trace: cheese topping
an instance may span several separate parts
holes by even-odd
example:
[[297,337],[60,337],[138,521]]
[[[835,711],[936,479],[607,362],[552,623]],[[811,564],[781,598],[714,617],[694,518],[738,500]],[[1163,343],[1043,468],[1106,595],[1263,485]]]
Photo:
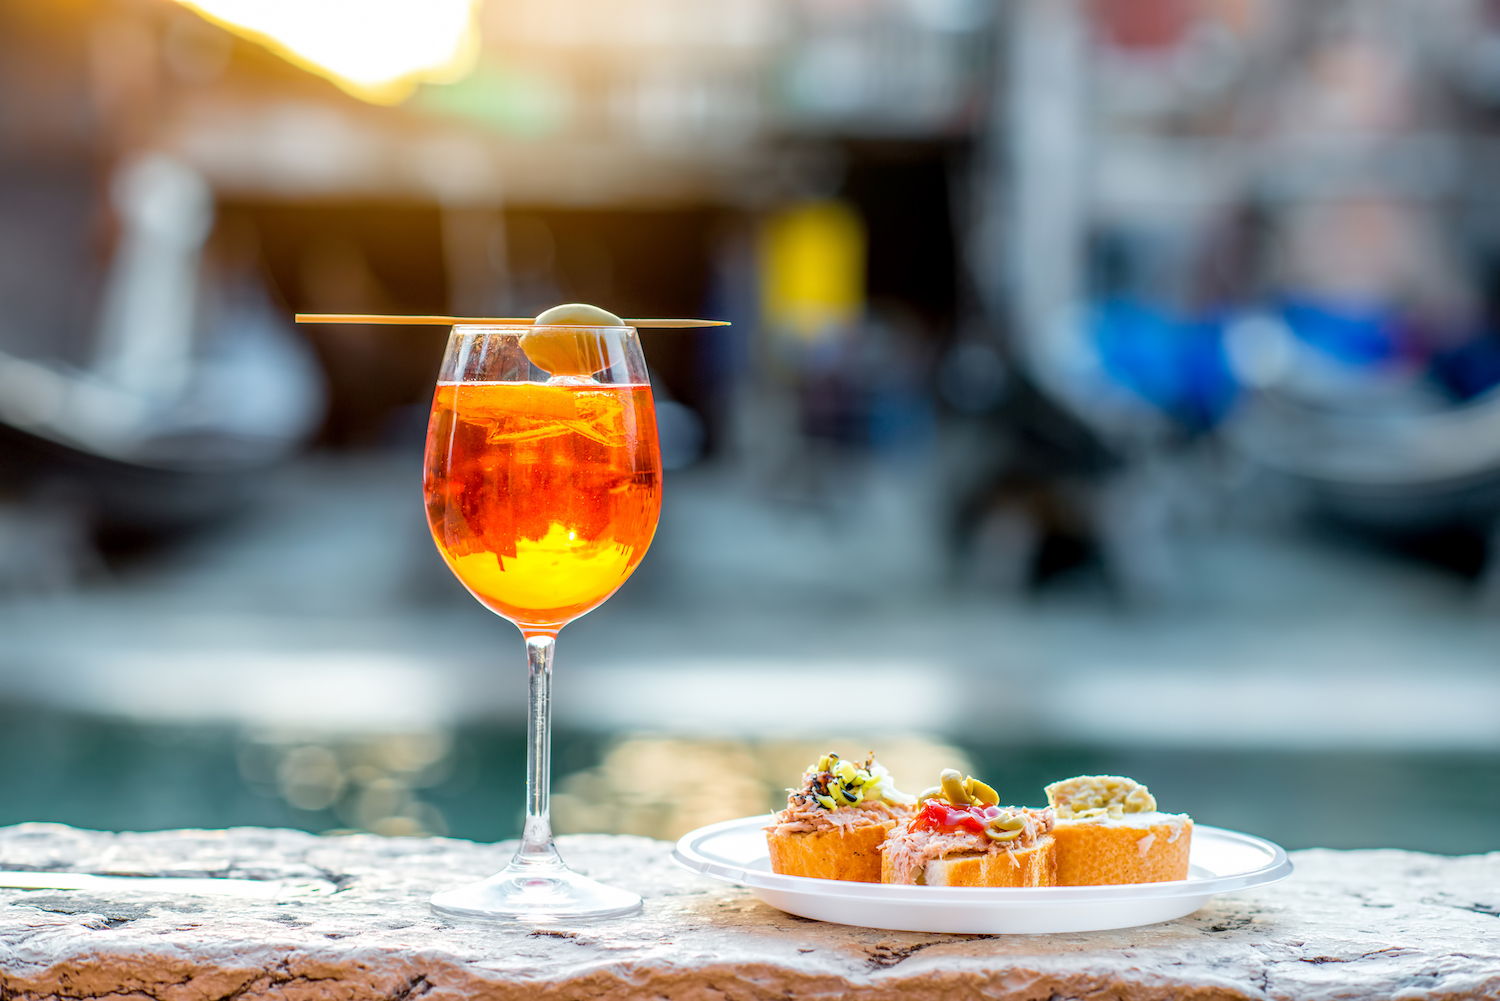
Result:
[[1054,808],[1059,820],[1103,818],[1120,819],[1127,815],[1156,812],[1156,802],[1145,786],[1131,779],[1119,776],[1080,776],[1054,783],[1045,788],[1049,803]]

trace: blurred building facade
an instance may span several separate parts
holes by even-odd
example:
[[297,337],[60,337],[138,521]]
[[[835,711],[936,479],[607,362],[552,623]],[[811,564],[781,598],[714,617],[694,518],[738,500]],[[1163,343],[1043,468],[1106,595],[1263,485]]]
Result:
[[[16,435],[17,466],[67,468],[71,492],[130,523],[138,515],[110,491],[141,468],[167,474],[165,493],[199,492],[209,513],[236,493],[200,466],[228,474],[276,461],[312,438],[338,447],[374,445],[418,434],[441,334],[369,329],[288,330],[290,310],[529,314],[564,298],[606,302],[625,315],[727,315],[737,328],[696,337],[647,335],[674,466],[791,428],[791,439],[748,446],[782,454],[804,434],[857,446],[930,438],[930,365],[957,316],[954,178],[983,119],[997,11],[978,0],[836,3],[742,0],[629,4],[508,2],[471,5],[458,68],[375,88],[339,74],[337,43],[272,5],[241,26],[209,4],[130,0],[48,6],[14,0],[6,5],[6,192],[21,209],[9,214],[3,412]],[[793,352],[758,320],[764,246],[780,212],[821,202],[862,229],[843,321],[801,338],[819,351]],[[401,14],[391,24],[348,26],[344,47],[391,45]],[[826,243],[787,261],[805,277],[839,269]],[[439,18],[412,5],[408,33]],[[793,410],[790,420],[757,416],[766,407]],[[148,489],[134,507],[164,506]]]
[[[1491,181],[1500,86],[1500,6],[1481,0],[505,0],[385,5],[365,23],[345,0],[238,6],[225,0],[0,0],[0,590],[15,629],[0,655],[0,698],[63,687],[91,712],[214,714],[248,728],[231,765],[252,793],[286,802],[292,822],[408,833],[443,829],[437,790],[474,787],[455,726],[505,707],[473,693],[497,623],[462,620],[472,606],[425,547],[415,475],[443,330],[291,326],[293,311],[530,315],[562,300],[594,301],[624,315],[708,315],[734,321],[727,330],[644,333],[670,481],[661,533],[612,626],[681,666],[677,700],[610,698],[581,712],[583,729],[670,728],[671,714],[727,680],[796,674],[843,643],[895,685],[937,667],[984,690],[1003,726],[935,702],[932,727],[961,724],[988,741],[1045,744],[1071,732],[1047,700],[1105,689],[1140,713],[1097,704],[1088,724],[1099,741],[1150,741],[1142,720],[1194,748],[1219,739],[1278,745],[1309,730],[1303,715],[1245,694],[1268,663],[1291,674],[1345,664],[1312,639],[1290,653],[1260,644],[1295,604],[1310,617],[1375,593],[1358,559],[1325,576],[1303,558],[1315,542],[1440,564],[1458,584],[1394,586],[1368,605],[1416,651],[1436,642],[1414,618],[1444,600],[1464,609],[1500,597],[1492,552],[1500,499],[1500,228]],[[570,764],[558,814],[580,830],[599,789],[615,783],[617,827],[664,834],[701,818],[637,765],[686,753],[670,733],[622,739]],[[1325,729],[1334,744],[1377,729],[1421,746],[1443,727],[1442,697],[1408,699],[1389,686]],[[736,698],[750,722],[709,751],[750,771],[740,797],[759,808],[796,765],[754,731],[776,707]],[[432,50],[387,78],[365,78],[347,56],[403,55],[402,31]],[[1494,694],[1463,654],[1440,693]],[[75,606],[36,613],[38,594],[102,612],[88,629],[57,629]],[[582,673],[598,691],[638,690],[645,654],[615,690],[598,664]],[[1472,713],[1443,738],[1494,750]],[[1200,632],[1197,610],[1244,594],[1263,589]],[[614,649],[582,628],[584,657],[609,665]],[[1487,626],[1463,620],[1464,651],[1484,648]],[[1342,673],[1313,687],[1320,707],[1349,683]],[[300,732],[319,713],[355,736]],[[357,677],[369,699],[328,708]],[[1367,635],[1357,609],[1330,636]],[[1223,701],[1244,705],[1234,723],[1212,724]],[[1049,616],[1058,593],[1086,609]]]
[[[1323,517],[1484,578],[1497,505],[1496,225],[1489,195],[1496,13],[1481,0],[1300,4],[1275,0],[644,0],[631,4],[511,0],[389,12],[332,32],[303,8],[269,4],[236,23],[233,4],[86,0],[59,6],[12,0],[5,5],[3,150],[0,396],[14,519],[51,522],[59,581],[87,571],[87,537],[102,524],[157,531],[231,509],[256,471],[314,445],[363,449],[419,441],[441,331],[288,327],[292,310],[529,314],[563,299],[606,302],[625,315],[714,314],[736,325],[702,334],[646,333],[669,466],[731,469],[766,496],[836,511],[891,469],[921,470],[895,490],[918,581],[957,574],[1015,590],[1089,562],[1128,600],[1166,600],[1183,579],[1174,537],[1214,518]],[[356,79],[358,67],[401,56],[403,32],[440,55],[384,83]],[[1,577],[26,580],[22,554]]]

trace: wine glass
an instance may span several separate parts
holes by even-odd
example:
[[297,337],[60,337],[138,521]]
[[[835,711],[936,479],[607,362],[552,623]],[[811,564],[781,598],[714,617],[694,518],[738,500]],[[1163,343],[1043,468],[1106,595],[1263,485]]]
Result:
[[431,413],[426,450],[424,487],[429,523],[438,547],[453,573],[482,604],[518,625],[525,640],[529,667],[527,810],[521,845],[505,869],[484,881],[435,894],[430,905],[439,914],[469,918],[545,920],[609,917],[633,913],[643,905],[638,895],[592,881],[569,870],[554,847],[549,818],[550,696],[554,639],[563,625],[601,604],[628,579],[652,541],[659,515],[662,483],[652,394],[636,331],[630,326],[456,325],[451,330]]

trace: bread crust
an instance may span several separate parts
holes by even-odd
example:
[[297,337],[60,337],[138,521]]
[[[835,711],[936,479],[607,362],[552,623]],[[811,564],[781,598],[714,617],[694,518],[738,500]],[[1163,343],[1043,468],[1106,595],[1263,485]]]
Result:
[[766,832],[772,871],[776,873],[818,878],[879,883],[881,879],[881,846],[896,822],[889,821],[884,823],[820,831],[789,833]]
[[[924,868],[924,884],[936,886],[1027,887],[1057,885],[1057,842],[1051,834],[1040,837],[1032,846],[1014,851],[980,855],[967,855],[929,861]],[[882,857],[881,882],[894,882],[892,863]]]
[[[1053,831],[1057,844],[1057,885],[1102,885],[1153,882],[1186,879],[1188,875],[1192,820],[1184,816],[1143,827],[1059,819]],[[1173,828],[1180,828],[1180,835],[1172,840]],[[1142,842],[1151,839],[1142,851]]]

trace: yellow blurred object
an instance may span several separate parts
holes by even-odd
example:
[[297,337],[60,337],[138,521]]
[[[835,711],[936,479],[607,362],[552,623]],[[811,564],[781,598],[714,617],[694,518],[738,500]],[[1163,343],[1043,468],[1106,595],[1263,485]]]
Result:
[[802,203],[778,212],[766,222],[762,244],[762,310],[769,328],[787,332],[810,342],[855,323],[864,309],[866,236],[861,220],[849,205],[835,199]]
[[327,79],[358,98],[377,104],[395,104],[405,99],[419,83],[453,83],[471,71],[478,53],[477,0],[178,0],[182,4],[233,33],[265,46],[298,66]]

